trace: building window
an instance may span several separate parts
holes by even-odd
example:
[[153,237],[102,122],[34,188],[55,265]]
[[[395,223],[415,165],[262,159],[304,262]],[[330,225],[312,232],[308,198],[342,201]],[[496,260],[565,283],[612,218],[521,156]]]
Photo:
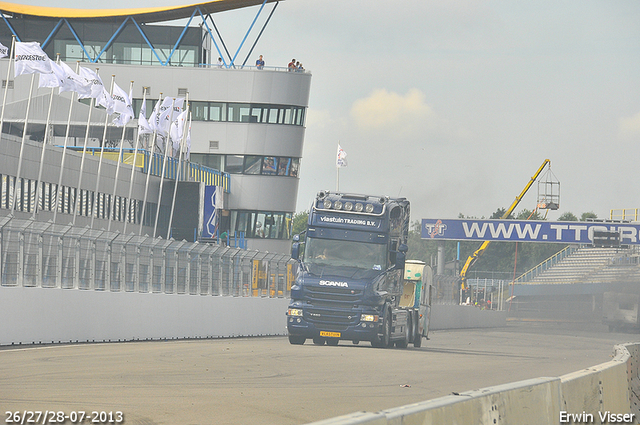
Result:
[[278,160],[278,164],[277,175],[282,176],[287,176],[290,170],[291,160],[291,158],[281,157]]
[[246,238],[273,239],[291,239],[292,213],[260,211],[231,211],[231,231],[237,233],[244,233]]
[[209,116],[208,120],[213,121],[226,121],[225,104],[218,102],[209,102],[208,106]]
[[191,101],[192,119],[196,121],[229,122],[264,123],[269,124],[280,124],[304,126],[305,108],[296,106],[257,104],[217,102]]
[[276,157],[268,156],[263,158],[262,174],[265,175],[276,175],[277,159]]
[[232,174],[243,174],[243,155],[226,155],[225,172]]
[[247,174],[257,175],[261,173],[262,156],[245,156],[245,162],[244,173]]
[[298,177],[300,160],[299,158],[270,156],[246,155],[227,155],[196,153],[192,153],[191,158],[192,162],[196,163],[218,170],[232,174],[263,175],[293,177]]

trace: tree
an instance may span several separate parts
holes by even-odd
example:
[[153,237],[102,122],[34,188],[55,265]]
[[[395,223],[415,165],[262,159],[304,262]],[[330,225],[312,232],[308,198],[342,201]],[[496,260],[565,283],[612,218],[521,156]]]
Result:
[[537,210],[533,211],[531,211],[527,209],[523,209],[522,211],[517,214],[516,219],[521,220],[544,220],[544,218]]
[[598,218],[596,214],[594,212],[590,211],[591,212],[586,212],[582,213],[580,220],[581,221],[587,221],[587,219],[596,219]]
[[578,219],[574,214],[570,212],[565,212],[567,213],[563,213],[558,219],[558,221],[578,221]]
[[308,211],[303,211],[295,214],[293,218],[292,232],[293,236],[302,232],[306,229],[308,218]]

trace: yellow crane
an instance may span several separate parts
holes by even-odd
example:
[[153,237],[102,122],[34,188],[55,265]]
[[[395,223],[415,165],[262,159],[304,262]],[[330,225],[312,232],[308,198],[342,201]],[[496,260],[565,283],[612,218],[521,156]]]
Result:
[[[546,158],[542,164],[524,188],[522,192],[515,199],[511,205],[502,216],[501,219],[506,219],[514,211],[516,207],[547,165],[550,165],[550,160]],[[461,290],[465,290],[467,286],[466,275],[469,269],[479,258],[484,252],[490,243],[492,241],[484,241],[478,249],[470,256],[468,258],[460,273],[461,281]]]

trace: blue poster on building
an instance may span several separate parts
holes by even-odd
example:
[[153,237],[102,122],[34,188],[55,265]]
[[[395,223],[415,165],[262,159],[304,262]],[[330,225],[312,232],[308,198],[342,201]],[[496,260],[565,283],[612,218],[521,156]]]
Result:
[[218,214],[218,209],[220,209],[222,205],[220,197],[221,197],[221,191],[218,186],[205,186],[204,204],[203,225],[202,238],[212,238],[217,237],[219,220]]
[[593,243],[594,232],[610,232],[619,234],[620,243],[626,245],[640,244],[640,225],[632,223],[565,221],[561,222],[541,221],[509,220],[441,219],[422,219],[421,228],[421,239],[460,240],[534,242],[571,243],[586,244]]

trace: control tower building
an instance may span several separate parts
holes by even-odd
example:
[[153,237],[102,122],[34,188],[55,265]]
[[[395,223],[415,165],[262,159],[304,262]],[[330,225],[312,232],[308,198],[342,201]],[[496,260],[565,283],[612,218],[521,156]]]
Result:
[[[245,248],[275,252],[289,252],[292,222],[297,196],[311,78],[310,71],[279,67],[246,65],[255,46],[279,3],[272,0],[217,0],[185,6],[126,9],[73,9],[0,3],[0,43],[8,47],[17,42],[38,42],[51,60],[59,60],[75,70],[78,65],[98,72],[106,88],[111,80],[127,92],[130,88],[135,117],[125,128],[112,126],[103,108],[91,107],[87,99],[78,100],[73,93],[38,87],[38,79],[25,75],[14,77],[10,58],[0,59],[1,96],[6,96],[1,137],[9,143],[0,149],[0,216],[12,214],[16,217],[113,230],[146,234],[188,240],[213,240],[226,231],[232,241],[242,240]],[[178,185],[178,200],[170,228],[166,219],[170,211],[176,172],[170,163],[164,175],[157,169],[148,139],[128,161],[119,153],[121,144],[126,152],[133,152],[138,136],[138,114],[145,98],[147,116],[161,97],[187,98],[191,113],[190,170]],[[249,7],[256,9],[256,17],[237,51],[229,50],[216,25],[216,13]],[[207,229],[208,186],[219,186],[215,229]],[[160,225],[154,225],[157,205]],[[167,23],[171,21],[187,22],[183,26]],[[237,52],[250,50],[245,59]],[[261,17],[262,28],[253,24]],[[102,146],[107,151],[99,161]]]

